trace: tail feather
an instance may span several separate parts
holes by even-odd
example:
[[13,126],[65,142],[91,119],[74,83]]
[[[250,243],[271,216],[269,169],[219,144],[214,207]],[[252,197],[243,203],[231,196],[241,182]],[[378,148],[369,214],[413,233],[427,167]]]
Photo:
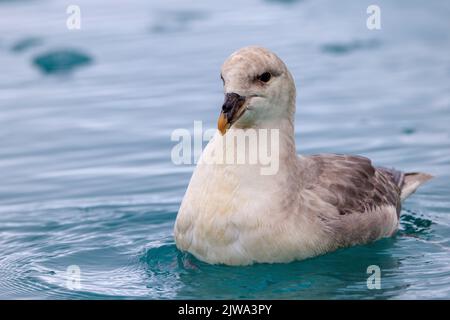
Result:
[[405,200],[408,196],[415,192],[419,186],[433,178],[433,176],[429,174],[425,173],[417,172],[411,172],[407,173],[404,173],[403,179],[401,187],[401,201]]

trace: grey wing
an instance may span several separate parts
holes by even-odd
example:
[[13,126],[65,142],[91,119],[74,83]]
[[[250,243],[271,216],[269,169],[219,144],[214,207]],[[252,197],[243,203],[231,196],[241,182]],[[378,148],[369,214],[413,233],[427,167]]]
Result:
[[359,156],[332,154],[325,154],[321,155],[313,155],[308,157],[312,163],[310,184],[307,188],[314,192],[328,207],[334,210],[317,213],[330,230],[336,233],[336,237],[344,244],[364,242],[388,235],[396,228],[401,208],[400,189],[402,173],[395,170],[374,167],[369,159]]

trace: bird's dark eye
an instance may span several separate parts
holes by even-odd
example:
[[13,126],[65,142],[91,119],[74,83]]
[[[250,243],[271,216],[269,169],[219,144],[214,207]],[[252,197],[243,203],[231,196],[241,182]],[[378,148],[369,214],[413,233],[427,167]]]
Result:
[[270,72],[265,72],[260,75],[256,77],[258,78],[257,79],[261,81],[266,83],[270,80],[272,76]]
[[225,83],[225,81],[221,73],[220,77],[223,83],[224,85]]

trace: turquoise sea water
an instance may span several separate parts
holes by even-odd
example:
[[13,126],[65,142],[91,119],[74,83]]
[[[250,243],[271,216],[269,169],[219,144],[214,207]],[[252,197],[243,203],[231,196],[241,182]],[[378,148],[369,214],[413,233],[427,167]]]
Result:
[[[372,1],[207,1],[91,1],[77,0],[81,10],[81,30],[69,31],[66,27],[66,8],[71,3],[64,1],[0,1],[0,297],[5,299],[262,298],[303,299],[450,298],[450,4],[446,1],[376,1],[381,9],[381,30],[366,29],[367,8]],[[306,154],[325,152],[360,154],[370,157],[376,164],[410,171],[421,170],[437,176],[404,203],[399,234],[392,238],[295,263],[272,265],[264,264],[241,268],[207,265],[177,251],[172,234],[174,219],[194,166],[175,166],[171,160],[171,132],[179,127],[193,130],[193,121],[202,120],[205,128],[214,128],[223,98],[219,72],[221,63],[232,51],[250,44],[260,44],[274,50],[288,64],[298,85],[298,102],[296,136],[298,152]],[[367,290],[367,266],[378,265],[381,269],[381,290]],[[69,265],[80,267],[79,286],[73,286]]]

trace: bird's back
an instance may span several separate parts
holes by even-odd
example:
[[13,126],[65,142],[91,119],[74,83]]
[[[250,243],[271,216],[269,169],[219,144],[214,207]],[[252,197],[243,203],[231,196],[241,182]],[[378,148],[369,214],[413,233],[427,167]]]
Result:
[[403,173],[397,170],[373,166],[370,159],[360,156],[333,154],[321,154],[305,157],[305,161],[309,163],[307,167],[308,174],[304,188],[308,193],[313,195],[319,199],[318,204],[315,208],[311,207],[303,210],[312,212],[317,216],[334,238],[337,247],[345,246],[369,242],[385,236],[390,236],[397,230],[401,209],[401,204],[405,197],[405,192],[409,195],[422,183],[431,178],[431,175],[416,173]]

